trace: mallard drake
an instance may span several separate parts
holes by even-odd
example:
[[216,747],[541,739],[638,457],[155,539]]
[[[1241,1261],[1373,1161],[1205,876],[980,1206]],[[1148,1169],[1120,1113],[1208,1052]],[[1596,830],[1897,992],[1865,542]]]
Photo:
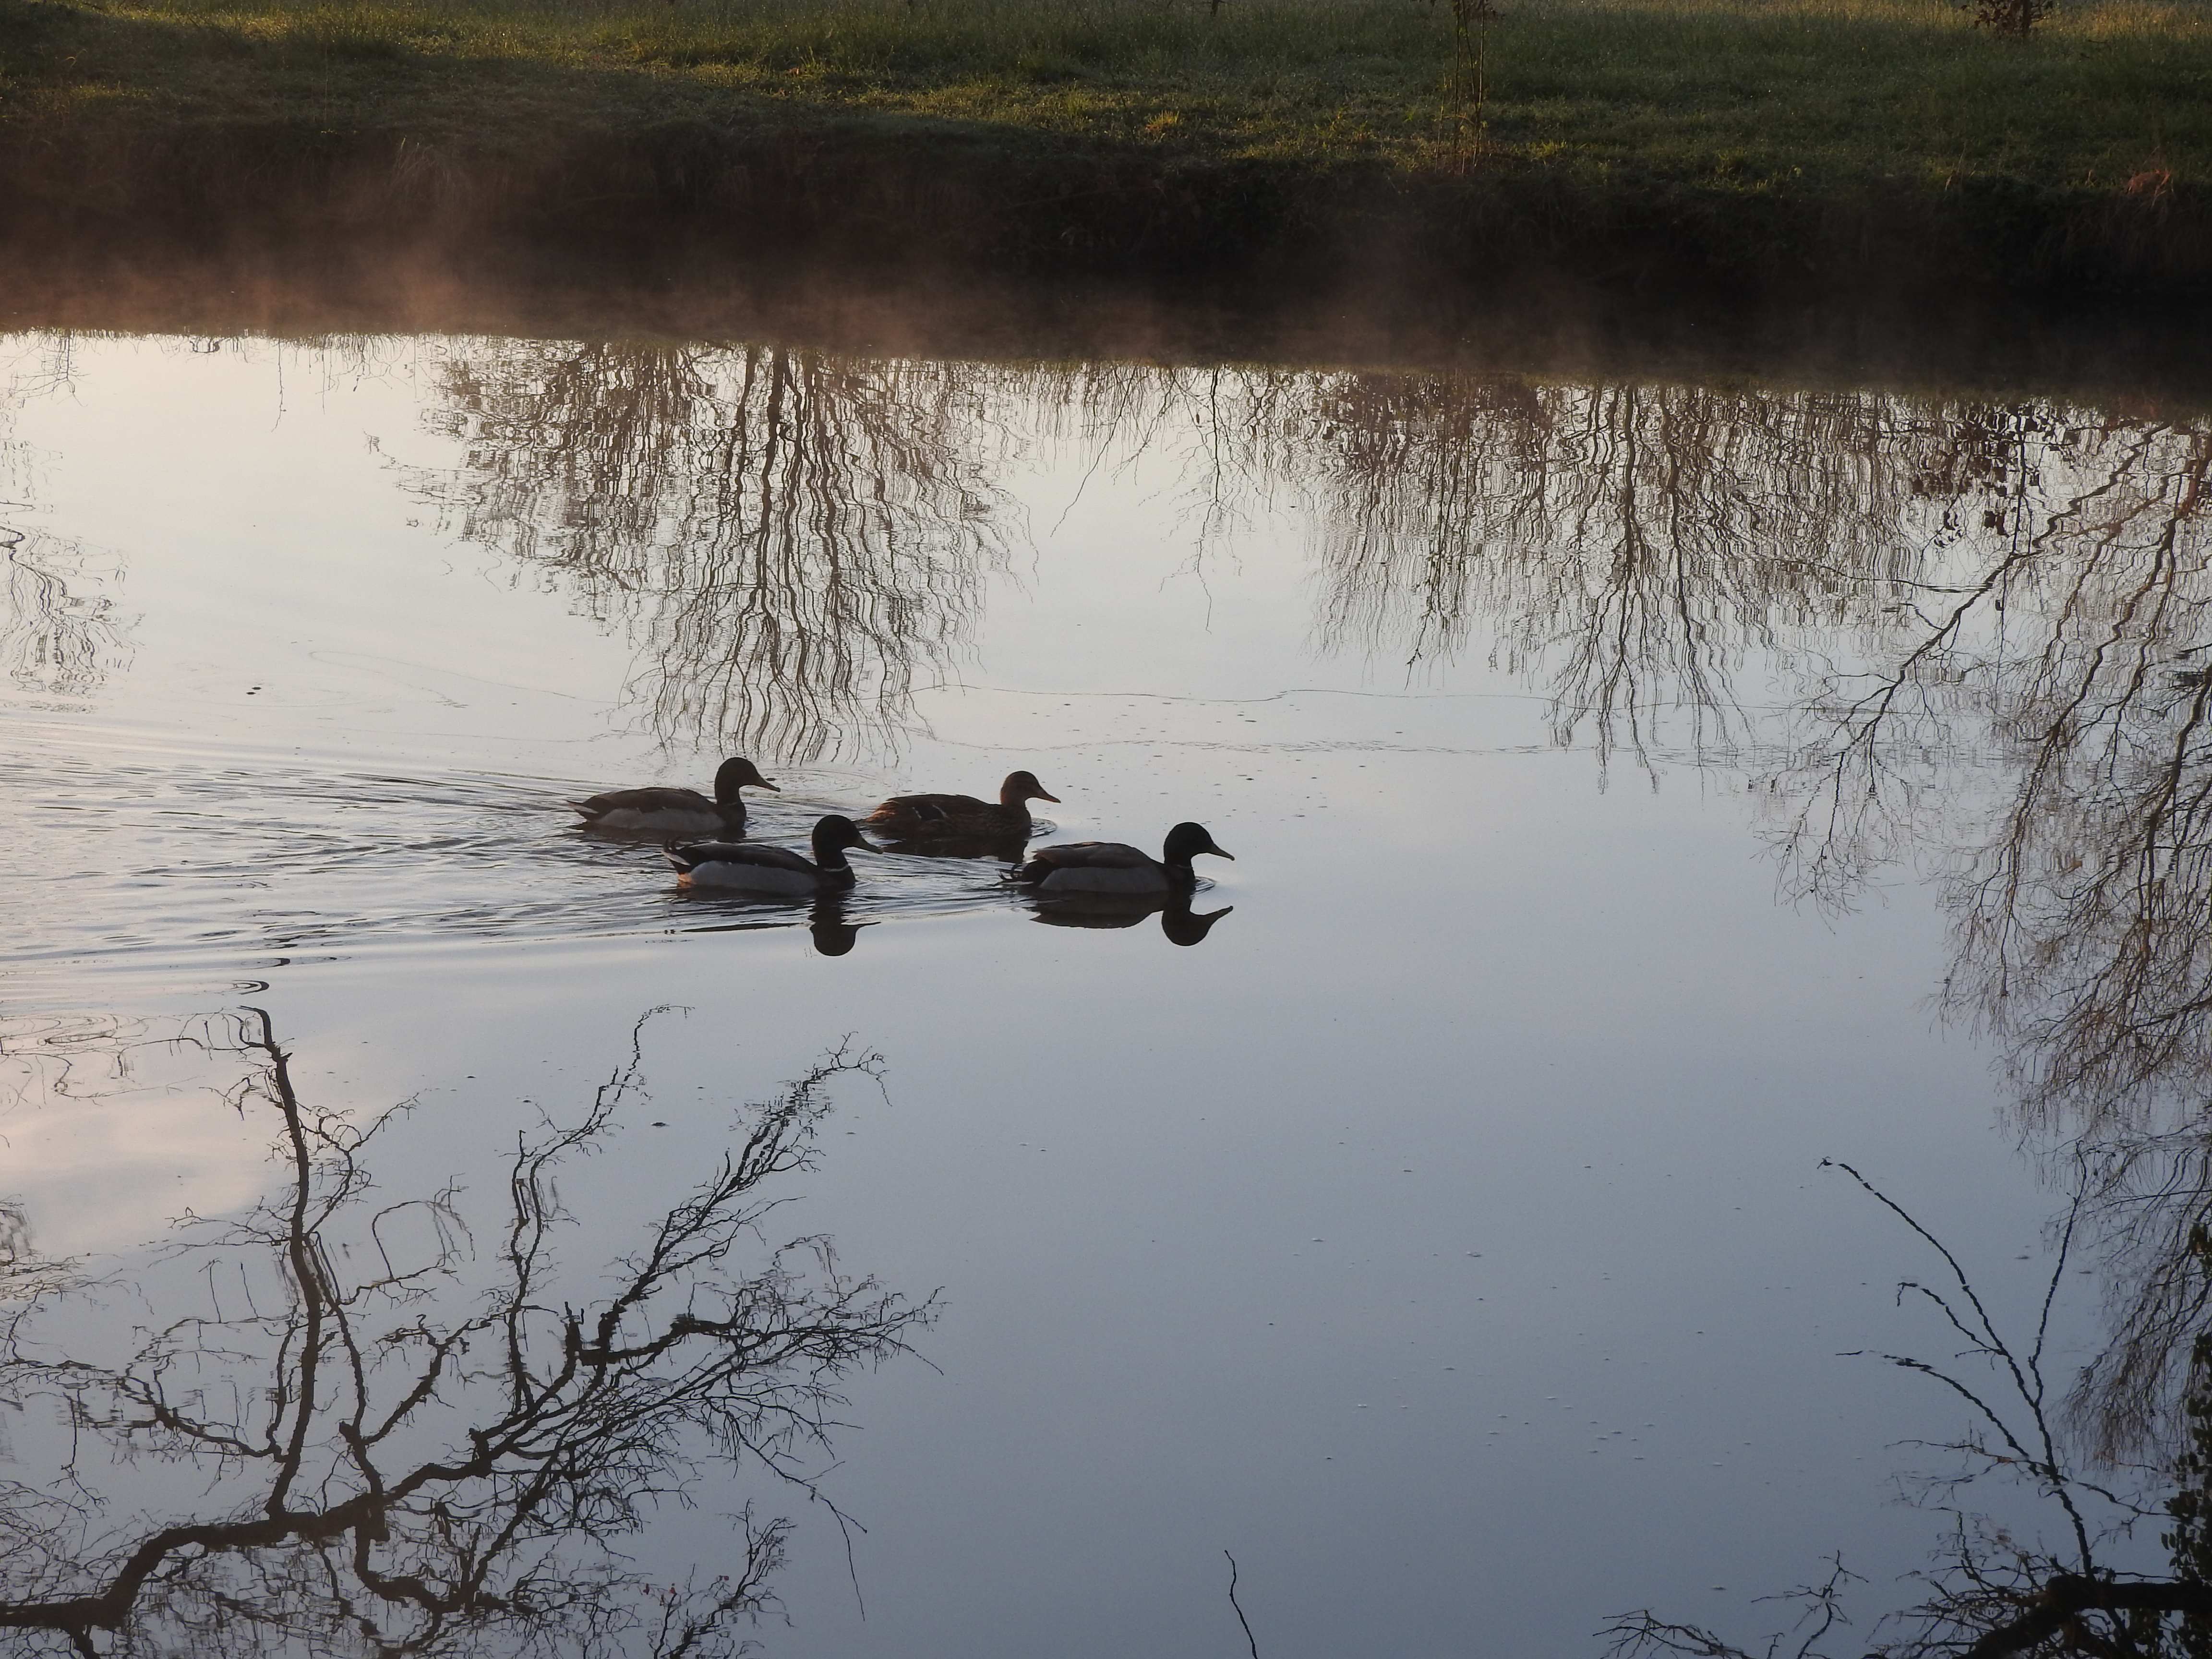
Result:
[[1031,826],[1027,801],[1040,799],[1057,804],[1060,799],[1049,793],[1031,771],[1017,770],[1005,778],[996,805],[966,795],[937,793],[902,796],[885,800],[860,823],[882,837],[896,840],[971,839],[989,840],[1029,836]]
[[788,849],[763,844],[714,842],[668,845],[663,852],[684,884],[781,897],[800,897],[853,886],[855,878],[843,854],[848,848],[866,848],[869,845],[850,818],[831,814],[820,819],[811,833],[813,860]]
[[669,787],[647,787],[606,792],[568,805],[582,817],[584,828],[604,831],[672,837],[696,835],[743,834],[747,808],[738,793],[744,786],[776,790],[778,787],[763,777],[750,759],[738,757],[726,760],[717,770],[713,799],[694,790]]
[[1188,822],[1176,825],[1166,836],[1161,859],[1156,860],[1133,846],[1107,842],[1086,842],[1037,848],[1012,878],[1044,893],[1159,893],[1192,887],[1196,878],[1191,860],[1200,853],[1234,859],[1214,843],[1203,826]]

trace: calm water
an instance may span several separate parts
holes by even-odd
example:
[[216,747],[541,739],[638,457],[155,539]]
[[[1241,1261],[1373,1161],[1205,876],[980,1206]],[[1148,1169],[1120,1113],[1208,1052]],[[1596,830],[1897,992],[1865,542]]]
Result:
[[[1264,1656],[1597,1654],[1609,1619],[1641,1607],[1759,1646],[1840,1550],[1860,1625],[1912,1601],[1947,1517],[1903,1501],[1973,1425],[1940,1382],[1853,1351],[1953,1359],[1962,1342],[1899,1279],[1942,1282],[1930,1248],[1824,1158],[1855,1165],[1954,1249],[2006,1334],[2029,1342],[2052,1270],[2051,1401],[2098,1361],[2074,1440],[2150,1462],[2187,1333],[2193,1111],[2208,1072],[2206,534],[2212,428],[2143,413],[1743,388],[841,359],[775,349],[435,339],[271,343],[16,336],[0,380],[6,796],[2,1263],[15,1288],[6,1596],[94,1595],[161,1526],[337,1503],[511,1431],[513,1463],[408,1492],[366,1595],[348,1544],[216,1558],[148,1586],[125,1632],[147,1651],[369,1650],[353,1619],[475,1651],[660,1652],[741,1589],[747,1506],[768,1616],[728,1627],[791,1659],[1241,1655],[1228,1577]],[[580,835],[563,801],[620,783],[705,783],[727,753],[775,777],[751,833],[794,845],[820,813],[1036,770],[1054,838],[1158,841],[1197,818],[1237,860],[1202,863],[1201,927],[1143,913],[1061,927],[980,861],[867,853],[842,906],[763,906],[679,891],[653,847]],[[784,1322],[842,1376],[613,1361],[575,1381],[590,1317],[644,1276],[625,1340],[675,1319]],[[778,1119],[759,1184],[653,1231],[789,1085],[842,1048],[846,1061]],[[2057,1505],[1988,1480],[1955,1499],[2065,1550]],[[703,1261],[663,1282],[641,1251],[674,1235]],[[2113,1564],[2160,1571],[2156,1521]],[[2066,1262],[2051,1226],[2087,1200]]]

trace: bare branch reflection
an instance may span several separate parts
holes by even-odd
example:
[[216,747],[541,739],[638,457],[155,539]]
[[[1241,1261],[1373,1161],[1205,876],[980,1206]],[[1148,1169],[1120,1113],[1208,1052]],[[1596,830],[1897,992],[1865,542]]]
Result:
[[1545,690],[1553,740],[1651,764],[1668,750],[1746,767],[1792,896],[1845,908],[1889,867],[1937,877],[1955,930],[1942,1006],[2002,1053],[2027,1130],[2091,1172],[2086,1217],[2113,1271],[2115,1343],[2076,1400],[2112,1455],[2171,1438],[2191,1341],[2212,1318],[2212,1282],[2191,1240],[2212,1229],[2212,776],[2205,486],[2212,434],[2198,424],[2058,406],[1743,386],[1547,385],[1502,376],[1073,365],[986,370],[843,362],[762,349],[723,352],[516,347],[452,372],[450,421],[471,449],[445,495],[465,532],[571,582],[602,615],[640,618],[649,665],[639,684],[663,733],[714,734],[802,757],[897,724],[918,669],[956,654],[1006,514],[979,438],[1012,422],[991,410],[1018,395],[1036,430],[1083,447],[1085,473],[1164,456],[1195,545],[1191,574],[1265,507],[1304,509],[1318,579],[1316,642],[1418,672],[1476,650]]
[[15,693],[40,702],[79,702],[99,690],[111,674],[128,665],[126,628],[117,605],[124,571],[119,556],[0,525],[0,661]]
[[1901,605],[1926,586],[1929,549],[1914,534],[1914,458],[1931,414],[1909,401],[1875,395],[1660,385],[1574,386],[1475,374],[1146,369],[1125,364],[1037,371],[1026,384],[1045,429],[1127,466],[1155,450],[1171,453],[1199,576],[1209,551],[1263,508],[1287,505],[1305,516],[1317,568],[1316,647],[1421,672],[1479,648],[1505,669],[1547,684],[1555,742],[1591,741],[1603,765],[1622,749],[1647,762],[1663,736],[1709,762],[1759,744],[1760,710],[1742,706],[1735,679],[1747,659],[1825,667],[1838,632],[1886,637]]
[[1890,465],[1902,411],[1884,398],[1659,386],[1540,386],[1506,378],[1343,377],[1317,400],[1313,461],[1321,499],[1322,645],[1419,665],[1456,658],[1479,628],[1489,632],[1493,661],[1548,681],[1553,741],[1569,744],[1586,728],[1602,767],[1618,748],[1648,757],[1662,714],[1680,711],[1689,723],[1677,738],[1705,759],[1724,757],[1753,738],[1734,680],[1748,653],[1793,654],[1819,629],[1881,629],[1895,588],[1922,578],[1922,559],[1896,532],[1901,482]]
[[33,448],[11,434],[14,420],[24,405],[71,388],[73,344],[66,334],[32,337],[11,363],[0,394],[0,665],[12,690],[35,706],[78,706],[128,664],[128,626],[118,608],[125,566],[120,555],[27,528],[11,514],[29,507],[37,495]]
[[[1656,750],[1662,714],[1688,714],[1680,744],[1702,763],[1741,757],[1775,818],[1786,893],[1844,908],[1885,868],[1901,864],[1936,875],[1954,927],[1945,1012],[1995,1039],[2019,1105],[2106,1267],[2112,1342],[2082,1372],[2069,1407],[2092,1458],[2177,1468],[2212,1315],[2212,728],[2207,484],[2212,432],[2200,425],[2038,404],[1941,404],[1881,396],[1341,376],[1316,394],[1304,442],[1323,581],[1321,641],[1419,668],[1486,641],[1494,661],[1548,688],[1557,743],[1587,731],[1598,757]],[[1978,1546],[1960,1554],[1994,1607],[2019,1608],[2056,1566],[2023,1559],[2007,1570]],[[1791,691],[1768,707],[1735,684],[1748,662]]]
[[918,682],[953,671],[974,623],[986,575],[1005,556],[1012,508],[989,466],[999,440],[984,404],[981,372],[957,363],[843,358],[792,349],[507,343],[478,349],[447,366],[435,428],[466,441],[465,459],[452,476],[416,475],[413,486],[439,501],[457,533],[514,559],[571,593],[597,620],[627,630],[639,653],[629,696],[659,739],[794,762],[896,747]]
[[1954,966],[1941,994],[1946,1012],[1996,1040],[2027,1127],[2069,1167],[2079,1159],[2109,1273],[2112,1342],[2086,1370],[2074,1407],[2104,1455],[2171,1455],[2192,1347],[2212,1311],[2203,1237],[2212,1218],[2212,943],[2205,924],[2212,910],[2212,694],[2202,666],[2212,586],[2207,494],[2212,431],[2172,422],[2082,415],[2030,405],[1970,410],[1925,434],[1914,477],[1949,573],[1944,592],[1911,611],[1912,629],[1885,667],[1833,684],[1777,790],[1792,806],[1778,844],[1796,890],[1840,902],[1886,861],[1914,856],[1942,873],[1952,918]]
[[579,1220],[560,1197],[562,1170],[605,1146],[641,1074],[635,1051],[583,1112],[519,1137],[489,1206],[458,1181],[405,1198],[380,1191],[364,1158],[396,1116],[360,1126],[305,1103],[265,1015],[252,1010],[204,1034],[214,1056],[238,1061],[237,1106],[270,1122],[283,1183],[235,1221],[188,1219],[173,1244],[131,1274],[35,1290],[0,1319],[0,1395],[11,1407],[20,1477],[0,1484],[0,1624],[34,1650],[89,1654],[272,1653],[708,1655],[742,1651],[739,1628],[766,1610],[788,1523],[735,1516],[727,1559],[679,1583],[646,1583],[625,1551],[662,1503],[684,1500],[703,1463],[752,1464],[812,1492],[803,1453],[826,1442],[841,1377],[896,1353],[928,1311],[842,1269],[826,1238],[759,1243],[777,1178],[809,1168],[827,1091],[841,1075],[876,1073],[875,1058],[839,1051],[738,1121],[735,1143],[675,1206],[645,1223],[632,1249],[596,1273],[564,1270],[555,1244]]

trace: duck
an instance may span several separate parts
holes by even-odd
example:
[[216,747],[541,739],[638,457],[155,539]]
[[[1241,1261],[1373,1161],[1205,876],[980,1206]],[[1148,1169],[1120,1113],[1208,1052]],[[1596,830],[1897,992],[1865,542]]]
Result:
[[568,804],[582,817],[585,829],[618,833],[649,835],[667,838],[699,835],[743,835],[748,810],[738,792],[744,786],[777,790],[778,786],[763,777],[750,759],[733,757],[718,768],[712,799],[695,790],[659,787],[611,791]]
[[939,859],[992,860],[1016,866],[1023,860],[1024,848],[1035,826],[1025,823],[1020,830],[985,834],[965,831],[951,823],[944,810],[927,799],[921,799],[915,809],[918,822],[910,833],[902,837],[883,836],[884,850],[894,850],[904,854]]
[[1156,860],[1133,846],[1109,842],[1082,842],[1036,848],[1011,878],[1042,893],[1160,893],[1190,889],[1197,880],[1191,860],[1200,853],[1233,860],[1233,855],[1216,845],[1204,826],[1186,821],[1173,827],[1165,838],[1161,858]]
[[935,793],[900,796],[885,800],[861,822],[880,836],[893,840],[957,839],[988,840],[1029,836],[1032,825],[1026,802],[1036,799],[1057,804],[1060,799],[1048,793],[1032,772],[1019,769],[1006,776],[996,805],[966,795]]
[[779,897],[803,897],[852,888],[856,878],[844,855],[847,849],[871,848],[852,819],[836,814],[823,817],[811,831],[812,860],[789,849],[757,843],[708,842],[666,845],[663,853],[684,884]]

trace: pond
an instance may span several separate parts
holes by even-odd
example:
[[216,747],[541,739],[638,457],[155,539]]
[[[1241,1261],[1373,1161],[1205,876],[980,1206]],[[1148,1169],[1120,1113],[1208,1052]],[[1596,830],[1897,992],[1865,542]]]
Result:
[[[1601,1653],[1639,1608],[1759,1650],[1842,1558],[1854,1654],[1917,1629],[1874,1621],[1924,1598],[1958,1512],[2075,1565],[2072,1521],[1933,1364],[2151,1518],[2069,1488],[2109,1566],[2153,1573],[2205,1269],[2200,1109],[2212,1047],[2209,423],[2045,399],[1325,369],[865,358],[768,344],[428,337],[188,338],[17,334],[0,358],[8,938],[0,961],[8,1563],[0,1611],[22,1651],[373,1651],[707,1652],[747,1638],[793,1659]],[[1072,905],[918,842],[854,852],[850,894],[773,902],[679,884],[655,839],[589,834],[566,803],[616,786],[707,787],[727,756],[758,763],[746,836],[799,848],[820,817],[1036,773],[1036,845],[1161,840],[1195,820],[1229,853],[1168,901]],[[1919,1282],[1975,1318],[1937,1243],[1966,1274],[2006,1353],[1976,1352]]]

